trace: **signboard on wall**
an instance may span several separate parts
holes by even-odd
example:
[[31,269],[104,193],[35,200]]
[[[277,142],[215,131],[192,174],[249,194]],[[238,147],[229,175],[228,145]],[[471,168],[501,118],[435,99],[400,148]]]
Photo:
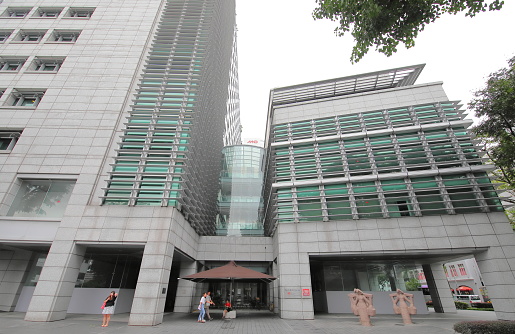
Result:
[[296,288],[286,287],[284,288],[283,289],[283,298],[311,298],[311,289],[309,288]]
[[242,141],[244,145],[250,145],[257,146],[259,147],[264,148],[264,141],[263,139],[253,138],[244,138]]
[[284,287],[283,290],[283,298],[301,298],[301,290],[298,288],[294,288]]

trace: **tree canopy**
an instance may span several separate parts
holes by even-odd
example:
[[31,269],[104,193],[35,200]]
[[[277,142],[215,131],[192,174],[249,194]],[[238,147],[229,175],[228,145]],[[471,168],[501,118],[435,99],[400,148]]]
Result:
[[515,56],[508,61],[509,66],[489,75],[485,88],[475,91],[474,97],[469,104],[469,109],[473,111],[476,117],[480,118],[479,124],[474,127],[473,131],[477,136],[485,141],[485,149],[489,157],[499,170],[499,179],[515,190]]
[[339,23],[334,32],[340,37],[350,31],[355,40],[351,56],[351,62],[358,62],[374,44],[378,51],[388,56],[396,52],[399,43],[403,43],[408,48],[413,47],[419,32],[424,30],[425,26],[445,14],[456,14],[464,11],[466,16],[473,17],[480,12],[498,10],[502,8],[504,1],[500,0],[471,0],[316,0],[318,7],[314,9],[313,14],[314,19],[329,19]]
[[[515,204],[515,56],[508,61],[508,67],[502,69],[489,75],[488,79],[484,88],[474,92],[474,97],[469,104],[469,109],[473,111],[476,117],[480,118],[479,124],[474,127],[472,131],[483,141],[484,147],[488,157],[497,167],[493,173],[502,184],[499,189],[512,195],[507,201]],[[515,211],[513,208],[506,212],[511,221],[515,224]]]

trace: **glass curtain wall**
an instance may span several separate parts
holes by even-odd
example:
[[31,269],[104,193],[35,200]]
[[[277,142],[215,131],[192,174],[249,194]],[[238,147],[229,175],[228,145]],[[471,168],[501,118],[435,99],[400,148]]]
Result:
[[219,214],[217,215],[216,228],[217,235],[241,236],[263,236],[263,205],[262,192],[264,176],[263,164],[264,154],[264,149],[259,147],[246,145],[224,147],[223,151],[222,170],[220,180],[221,189],[218,198]]
[[[273,290],[269,284],[261,281],[245,280],[239,280],[235,279],[232,283],[228,280],[206,283],[207,291],[210,291],[216,308],[223,309],[226,300],[232,300],[233,309],[255,309],[260,310],[271,309],[273,306]],[[271,274],[271,264],[266,262],[238,262],[238,265],[269,275]],[[205,269],[211,269],[225,265],[225,262],[209,262]]]
[[75,180],[23,180],[19,190],[7,215],[7,216],[24,217],[34,217],[57,218],[62,217],[66,208],[73,189],[75,185]]
[[394,291],[399,288],[404,291],[417,290],[427,283],[421,266],[409,261],[399,262],[386,261],[382,262],[378,261],[377,262],[369,261],[361,263],[340,261],[311,261],[311,275],[313,291],[352,291],[355,287],[365,291]]
[[351,114],[272,125],[269,161],[272,178],[268,181],[274,206],[266,211],[271,223],[266,227],[269,234],[277,223],[311,221],[336,221],[348,219],[363,219],[504,211],[502,205],[486,172],[488,168],[482,166],[483,160],[466,129],[471,122],[463,120],[463,114],[458,103],[450,101],[394,109]]
[[[133,254],[108,254],[86,253],[75,284],[75,288],[112,288],[135,289],[140,268],[141,260],[141,255]],[[46,259],[48,253],[35,253],[32,260],[32,263],[25,281],[25,286],[36,286]]]

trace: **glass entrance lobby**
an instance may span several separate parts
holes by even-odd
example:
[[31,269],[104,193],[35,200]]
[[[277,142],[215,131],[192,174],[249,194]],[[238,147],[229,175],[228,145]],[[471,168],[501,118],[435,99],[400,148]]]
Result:
[[273,300],[269,294],[268,283],[260,282],[239,281],[235,280],[232,284],[232,298],[230,298],[231,285],[231,281],[209,283],[209,289],[206,291],[211,291],[212,298],[215,305],[213,308],[223,308],[225,301],[231,299],[233,308],[236,309],[255,309],[259,310],[264,309],[268,309],[270,305],[270,300]]
[[317,313],[351,313],[349,300],[347,295],[357,288],[374,294],[374,303],[378,313],[388,314],[393,312],[390,300],[389,294],[398,289],[414,294],[418,313],[422,314],[427,313],[422,287],[427,285],[422,267],[411,260],[358,260],[320,259],[310,259],[311,275],[314,309]]

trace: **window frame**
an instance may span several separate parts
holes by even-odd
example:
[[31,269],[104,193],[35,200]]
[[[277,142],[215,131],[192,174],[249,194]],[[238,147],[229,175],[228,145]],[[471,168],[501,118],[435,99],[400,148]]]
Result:
[[[77,182],[77,178],[63,177],[56,175],[58,177],[42,177],[39,175],[29,174],[31,175],[18,175],[18,188],[15,193],[6,217],[16,217],[34,219],[61,219],[64,215],[66,208],[71,197],[75,186]],[[39,198],[33,197],[31,204],[38,204],[37,209],[35,206],[31,212],[25,210],[26,214],[17,214],[20,210],[20,204],[25,201],[22,200],[24,194],[19,192],[23,190],[24,183],[41,184],[46,184],[47,188],[44,193],[40,192],[43,196],[39,196]],[[59,183],[71,186],[68,192],[61,192],[61,197],[57,198],[59,203],[64,203],[62,210],[56,211],[55,210],[49,214],[39,214],[42,209],[44,213],[44,206],[48,204],[47,199],[50,194],[58,194],[52,186]]]
[[[27,59],[28,58],[7,58],[3,57],[5,58],[0,58],[0,71],[3,72],[9,72],[13,73],[15,72],[19,72],[25,63]],[[17,65],[16,69],[10,69],[9,67],[16,64],[17,62]]]
[[4,29],[0,30],[0,44],[6,42],[12,34],[13,32],[13,30],[9,30]]
[[22,19],[28,17],[28,16],[32,10],[33,7],[8,7],[4,12],[1,17],[11,18]]
[[81,19],[88,19],[92,16],[95,11],[96,7],[70,7],[65,16],[66,18]]
[[[41,7],[37,8],[33,16],[33,18],[45,18],[54,19],[58,18],[61,14],[64,8],[62,7]],[[53,16],[47,16],[48,13],[54,13],[57,15]]]
[[[22,108],[36,108],[40,103],[46,91],[44,90],[24,90],[14,89],[11,93],[10,97],[5,104],[9,107]],[[34,102],[29,105],[25,104],[27,100],[34,100]]]
[[2,149],[2,145],[0,145],[0,153],[10,153],[16,144],[23,131],[24,130],[0,130],[0,144],[3,142],[8,143],[5,147],[5,149]]
[[[61,68],[66,57],[35,57],[32,62],[27,72],[44,73],[57,73]],[[54,70],[46,70],[44,66],[55,66]]]
[[[23,43],[29,43],[36,44],[41,42],[47,31],[48,30],[20,30],[14,42]],[[30,40],[34,38],[37,38],[37,40]]]
[[[73,44],[76,42],[79,37],[81,33],[81,31],[76,30],[70,31],[72,30],[54,30],[52,34],[52,40],[47,41],[50,43],[56,43]],[[65,39],[69,39],[70,40],[65,40]]]

